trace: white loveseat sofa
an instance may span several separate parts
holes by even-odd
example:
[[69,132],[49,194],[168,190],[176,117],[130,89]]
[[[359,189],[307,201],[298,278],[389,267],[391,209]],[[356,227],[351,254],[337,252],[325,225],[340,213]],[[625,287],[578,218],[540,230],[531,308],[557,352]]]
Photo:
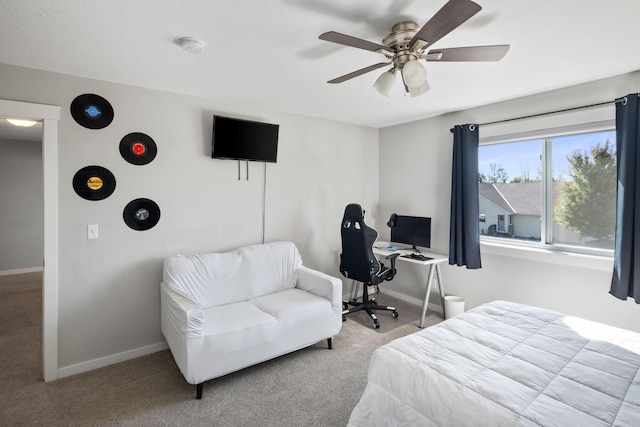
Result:
[[244,247],[230,252],[172,256],[165,260],[161,290],[161,328],[178,367],[188,383],[197,385],[197,399],[202,397],[202,385],[206,381],[272,358],[309,346],[326,339],[331,349],[331,338],[340,331],[342,323],[342,280],[303,266],[301,256],[292,242],[276,242]]

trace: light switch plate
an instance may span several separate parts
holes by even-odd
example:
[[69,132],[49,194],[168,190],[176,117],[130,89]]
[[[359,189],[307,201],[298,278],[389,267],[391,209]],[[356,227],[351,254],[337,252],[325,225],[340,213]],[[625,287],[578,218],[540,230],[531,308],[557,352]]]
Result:
[[98,224],[91,224],[87,226],[87,239],[98,239],[99,235],[99,231]]

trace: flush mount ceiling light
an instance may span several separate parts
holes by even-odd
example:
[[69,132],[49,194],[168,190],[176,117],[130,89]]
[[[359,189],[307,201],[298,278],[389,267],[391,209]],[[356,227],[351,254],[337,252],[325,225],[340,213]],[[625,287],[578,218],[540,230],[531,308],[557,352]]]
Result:
[[6,119],[9,123],[15,126],[20,127],[29,127],[33,126],[37,123],[36,121],[20,119]]
[[194,54],[203,52],[204,48],[204,43],[196,38],[190,37],[183,37],[180,41],[181,47],[186,51]]
[[421,95],[429,90],[429,85],[426,79],[426,71],[420,60],[435,62],[500,61],[509,50],[509,45],[470,46],[429,50],[435,43],[479,12],[482,8],[471,0],[449,0],[436,14],[421,27],[415,21],[400,21],[392,27],[391,32],[383,39],[381,44],[334,31],[330,31],[320,35],[319,39],[347,46],[379,53],[385,56],[385,62],[380,62],[328,81],[328,83],[341,83],[377,69],[388,66],[392,66],[375,81],[374,88],[384,95],[388,96],[394,71],[400,71],[403,81],[405,91],[413,97]]

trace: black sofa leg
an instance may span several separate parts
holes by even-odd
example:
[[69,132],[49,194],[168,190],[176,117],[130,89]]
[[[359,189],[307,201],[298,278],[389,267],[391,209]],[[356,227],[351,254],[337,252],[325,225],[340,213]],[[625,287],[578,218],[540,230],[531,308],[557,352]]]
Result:
[[196,399],[200,399],[202,398],[203,386],[204,383],[200,383],[196,385],[197,388],[197,392]]
[[331,351],[332,347],[332,338],[328,338],[327,341],[328,345],[328,349],[330,349]]

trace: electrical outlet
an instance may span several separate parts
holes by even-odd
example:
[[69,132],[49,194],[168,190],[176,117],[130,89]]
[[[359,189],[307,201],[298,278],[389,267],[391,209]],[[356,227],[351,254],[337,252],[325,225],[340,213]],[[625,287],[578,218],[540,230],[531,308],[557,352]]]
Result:
[[97,224],[91,224],[87,226],[87,239],[98,239],[99,235],[99,229]]

